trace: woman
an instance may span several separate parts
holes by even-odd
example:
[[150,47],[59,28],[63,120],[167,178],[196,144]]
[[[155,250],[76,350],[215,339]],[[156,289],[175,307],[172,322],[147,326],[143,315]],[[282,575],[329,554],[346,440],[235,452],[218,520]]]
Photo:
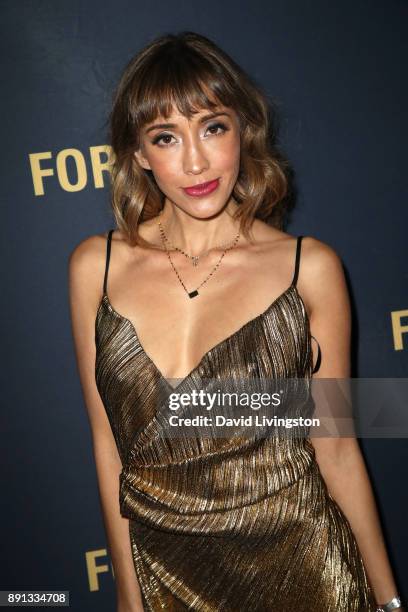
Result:
[[288,168],[268,138],[270,119],[265,97],[233,60],[204,36],[186,32],[157,38],[128,63],[118,87],[111,116],[113,207],[117,228],[106,235],[90,237],[79,244],[70,257],[70,300],[77,359],[92,431],[101,501],[117,587],[118,612],[157,610],[327,612],[375,610],[377,604],[388,602],[387,610],[400,608],[369,481],[355,438],[293,437],[283,441],[274,436],[194,438],[164,434],[166,401],[170,395],[202,388],[205,380],[271,378],[349,377],[350,308],[341,263],[334,250],[314,237],[294,237],[281,230],[288,201]]

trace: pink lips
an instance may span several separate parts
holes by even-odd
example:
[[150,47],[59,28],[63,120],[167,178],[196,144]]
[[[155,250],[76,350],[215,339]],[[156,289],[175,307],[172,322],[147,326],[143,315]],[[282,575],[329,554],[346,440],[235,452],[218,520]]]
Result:
[[199,196],[206,195],[214,191],[218,187],[219,183],[219,179],[211,181],[197,185],[192,187],[184,188],[184,190],[188,195],[195,196]]

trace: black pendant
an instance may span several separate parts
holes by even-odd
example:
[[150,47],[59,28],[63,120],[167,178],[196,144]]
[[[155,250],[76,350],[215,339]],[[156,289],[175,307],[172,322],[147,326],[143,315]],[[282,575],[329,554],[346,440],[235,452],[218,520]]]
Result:
[[197,296],[198,295],[198,291],[196,290],[193,291],[188,293],[189,297],[189,298],[193,298]]

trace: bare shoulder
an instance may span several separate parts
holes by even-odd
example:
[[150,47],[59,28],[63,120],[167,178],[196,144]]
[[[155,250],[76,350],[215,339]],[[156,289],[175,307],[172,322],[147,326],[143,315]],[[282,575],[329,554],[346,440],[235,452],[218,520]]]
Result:
[[[309,313],[316,310],[317,304],[328,303],[328,301],[339,300],[344,303],[347,299],[347,292],[342,260],[334,248],[325,242],[312,236],[302,236],[297,286],[307,306]],[[272,257],[282,262],[282,267],[286,270],[291,270],[293,266],[293,258],[298,237],[273,227],[268,226],[263,222],[254,223],[254,235],[258,244],[263,245],[267,258]]]
[[330,283],[330,278],[334,276],[335,278],[343,274],[343,268],[342,261],[340,257],[333,247],[323,241],[311,236],[305,236],[302,238],[301,257],[301,264],[305,281],[312,284],[316,281]]
[[95,306],[100,298],[102,291],[106,257],[107,233],[103,233],[90,236],[80,241],[70,253],[68,261],[68,271],[69,289],[71,300],[79,300],[86,299],[90,307]]
[[[302,241],[301,254],[303,267],[308,269],[308,273],[314,273],[318,274],[324,272],[327,268],[331,269],[341,266],[341,262],[340,258],[332,246],[312,236],[303,236]],[[268,225],[264,222],[256,219],[253,224],[253,235],[257,243],[289,250],[288,254],[293,250],[292,247],[296,243],[298,236],[290,234],[277,228]]]
[[311,312],[315,312],[321,308],[328,310],[331,306],[344,308],[348,306],[348,292],[342,260],[340,256],[332,246],[312,236],[303,236],[302,242],[298,281],[298,287],[309,307]]

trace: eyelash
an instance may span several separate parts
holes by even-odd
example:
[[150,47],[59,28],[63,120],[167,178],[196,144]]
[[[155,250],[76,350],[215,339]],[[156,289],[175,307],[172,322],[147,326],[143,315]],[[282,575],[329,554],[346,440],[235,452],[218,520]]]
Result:
[[[153,139],[152,144],[157,145],[161,147],[167,147],[171,145],[171,143],[163,144],[159,145],[158,143],[164,138],[168,138],[173,136],[170,134],[159,134]],[[217,127],[221,128],[222,132],[211,135],[217,136],[222,136],[225,132],[229,130],[229,128],[224,124],[220,122],[218,122],[213,124],[209,125],[207,129],[211,129]]]

